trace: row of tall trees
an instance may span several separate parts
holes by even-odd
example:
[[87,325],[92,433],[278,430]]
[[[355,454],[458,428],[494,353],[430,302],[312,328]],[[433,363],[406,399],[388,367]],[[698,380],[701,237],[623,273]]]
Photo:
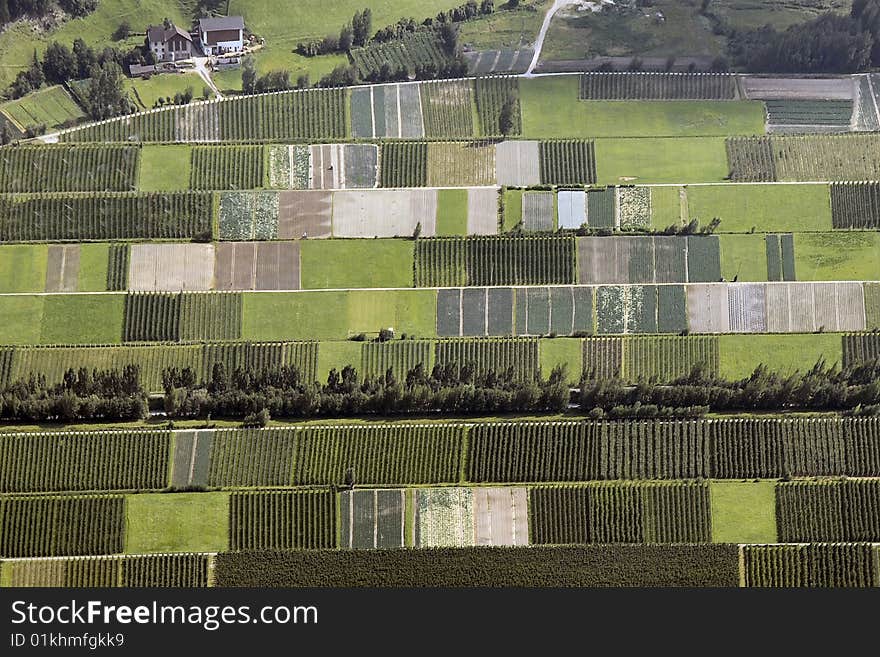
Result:
[[421,364],[408,371],[404,377],[398,378],[391,369],[381,376],[361,378],[353,366],[331,370],[325,384],[306,381],[295,367],[262,370],[238,369],[230,374],[221,363],[216,363],[209,381],[197,382],[191,370],[170,368],[163,373],[166,413],[174,418],[218,417],[254,417],[265,411],[272,417],[307,417],[382,414],[443,413],[466,414],[474,413],[562,411],[567,408],[570,396],[564,369],[555,369],[546,380],[540,376],[524,379],[516,376],[512,368],[504,372],[488,371],[480,373],[472,363],[460,365],[455,363],[437,364],[429,375]]
[[139,420],[148,416],[147,396],[140,383],[140,372],[138,366],[130,365],[120,370],[90,371],[84,368],[67,370],[61,382],[50,385],[42,375],[32,375],[26,380],[15,382],[0,390],[0,420],[11,421],[57,421],[68,422],[100,419],[110,421]]
[[[711,374],[704,366],[696,366],[690,374],[669,384],[659,384],[653,381],[642,381],[632,387],[617,379],[595,380],[586,375],[581,382],[578,400],[582,410],[600,416],[607,413],[612,416],[649,415],[652,408],[656,414],[691,415],[709,412],[738,411],[778,411],[795,410],[840,411],[858,415],[880,415],[880,359],[842,368],[819,361],[810,370],[785,376],[771,371],[764,365],[758,366],[749,377],[734,381],[724,379]],[[673,413],[668,409],[681,409]]]

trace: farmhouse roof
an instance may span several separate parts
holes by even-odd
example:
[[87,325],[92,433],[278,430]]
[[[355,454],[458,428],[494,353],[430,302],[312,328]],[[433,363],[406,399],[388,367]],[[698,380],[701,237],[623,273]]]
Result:
[[228,16],[222,17],[203,18],[199,19],[199,28],[201,32],[206,32],[232,30],[244,30],[244,21],[242,16]]
[[193,37],[187,32],[173,23],[170,28],[166,29],[162,26],[149,26],[147,30],[147,34],[150,41],[156,43],[165,43],[175,36],[179,36],[191,42]]

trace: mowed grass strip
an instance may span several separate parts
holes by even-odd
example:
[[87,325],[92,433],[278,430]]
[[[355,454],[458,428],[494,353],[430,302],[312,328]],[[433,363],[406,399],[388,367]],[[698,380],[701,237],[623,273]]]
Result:
[[722,222],[716,232],[785,232],[826,231],[832,229],[830,187],[826,184],[793,185],[745,184],[733,185],[692,186],[687,188],[687,201],[690,218],[698,218],[703,225],[718,217]]
[[728,174],[727,158],[724,139],[717,137],[683,137],[670,138],[596,139],[594,143],[598,184],[617,184],[626,182],[641,183],[673,183],[685,180],[692,182],[723,182]]
[[202,552],[226,550],[228,545],[229,493],[141,494],[126,496],[126,531],[125,552],[131,554],[169,552]]
[[414,248],[411,240],[353,240],[305,240],[301,242],[301,285],[303,289],[312,289],[398,287],[411,287],[413,283],[413,270]]
[[520,80],[520,100],[522,108],[522,135],[526,138],[571,137],[710,136],[745,135],[759,135],[764,133],[764,111],[762,103],[753,101],[682,101],[673,103],[662,101],[580,101],[579,75],[524,79]]
[[114,344],[121,342],[123,322],[124,295],[91,294],[79,295],[58,294],[46,296],[44,301],[40,343],[47,344]]
[[85,292],[98,292],[107,290],[107,279],[109,259],[109,252],[110,244],[80,244],[80,263],[78,277],[78,291]]
[[776,509],[775,482],[720,482],[714,481],[709,483],[710,491],[712,527],[712,541],[718,543],[776,543]]

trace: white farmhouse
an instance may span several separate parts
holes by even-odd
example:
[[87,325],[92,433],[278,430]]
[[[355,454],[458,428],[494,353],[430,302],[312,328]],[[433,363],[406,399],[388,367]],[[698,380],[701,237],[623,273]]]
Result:
[[147,30],[147,43],[157,61],[172,61],[191,58],[193,50],[193,40],[191,35],[177,25],[169,24],[162,26],[149,26]]
[[242,50],[244,43],[244,21],[242,16],[229,16],[225,17],[201,18],[198,22],[198,34],[201,47],[205,55],[216,55],[228,52],[236,52]]

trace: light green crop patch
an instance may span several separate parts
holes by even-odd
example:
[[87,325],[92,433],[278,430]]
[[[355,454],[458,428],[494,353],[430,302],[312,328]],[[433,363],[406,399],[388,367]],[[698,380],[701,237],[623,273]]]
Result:
[[156,146],[143,146],[141,153],[138,182],[138,190],[143,191],[170,191],[187,190],[190,184],[191,162],[192,148],[187,145],[166,145]]
[[645,183],[675,183],[685,180],[692,182],[722,182],[728,175],[728,166],[724,137],[687,137],[675,138],[596,139],[595,152],[598,184]]
[[39,344],[40,336],[43,311],[44,297],[33,295],[25,296],[0,296],[0,344]]
[[18,244],[0,246],[0,293],[33,292],[41,292],[45,289],[45,285],[48,257],[48,247],[44,245]]
[[797,370],[806,371],[823,358],[829,365],[842,362],[843,355],[841,336],[832,334],[746,334],[741,335],[719,335],[719,374],[724,378],[735,380],[748,377],[756,367],[762,364],[772,371],[787,375]]
[[714,101],[700,100],[671,102],[663,101],[579,101],[579,76],[567,75],[519,80],[524,138],[585,137],[701,136],[759,135],[764,133],[764,103],[753,101]]
[[348,329],[353,333],[363,332],[374,335],[384,328],[393,328],[396,337],[404,333],[420,338],[436,337],[436,291],[428,289],[416,290],[354,290],[350,292],[348,315]]
[[712,541],[718,543],[773,543],[777,541],[775,498],[775,482],[720,482],[712,481],[710,485],[711,513],[712,517]]
[[809,281],[853,280],[880,280],[880,233],[859,231],[839,231],[831,233],[794,234],[794,249],[796,276],[798,280]]
[[121,342],[124,307],[124,294],[67,295],[58,294],[46,296],[43,309],[41,336],[40,341],[44,344],[112,344]]
[[98,244],[80,244],[80,263],[78,275],[78,291],[85,292],[99,292],[107,290],[107,280],[109,249],[109,244],[102,243]]
[[326,381],[329,371],[334,368],[340,372],[347,364],[355,367],[362,376],[364,374],[361,370],[362,350],[363,343],[358,341],[335,341],[333,342],[321,342],[318,348],[317,371],[316,376],[317,380],[322,382]]
[[142,494],[126,496],[126,531],[125,552],[131,554],[171,552],[195,552],[220,551],[228,549],[229,536],[229,494],[220,492],[208,493]]
[[468,203],[468,191],[464,189],[440,189],[438,193],[436,224],[436,234],[444,236],[449,235],[467,235]]
[[728,281],[732,281],[736,277],[738,281],[767,281],[768,275],[765,236],[757,234],[729,235],[722,233],[719,237],[722,277]]
[[688,205],[691,218],[698,218],[703,226],[717,216],[721,221],[717,232],[748,232],[753,229],[757,232],[791,232],[832,230],[830,191],[828,184],[747,184],[735,185],[692,186],[688,188]]
[[351,332],[347,324],[350,291],[317,291],[292,293],[279,292],[261,293],[242,293],[242,340],[345,340]]
[[411,287],[413,283],[414,242],[410,240],[392,239],[306,240],[301,242],[301,285],[303,289],[329,289],[391,287]]
[[545,378],[550,375],[554,367],[563,364],[566,368],[568,382],[575,383],[579,381],[582,373],[583,365],[583,340],[576,338],[563,338],[559,337],[550,339],[544,338],[539,341],[539,355],[542,374]]

